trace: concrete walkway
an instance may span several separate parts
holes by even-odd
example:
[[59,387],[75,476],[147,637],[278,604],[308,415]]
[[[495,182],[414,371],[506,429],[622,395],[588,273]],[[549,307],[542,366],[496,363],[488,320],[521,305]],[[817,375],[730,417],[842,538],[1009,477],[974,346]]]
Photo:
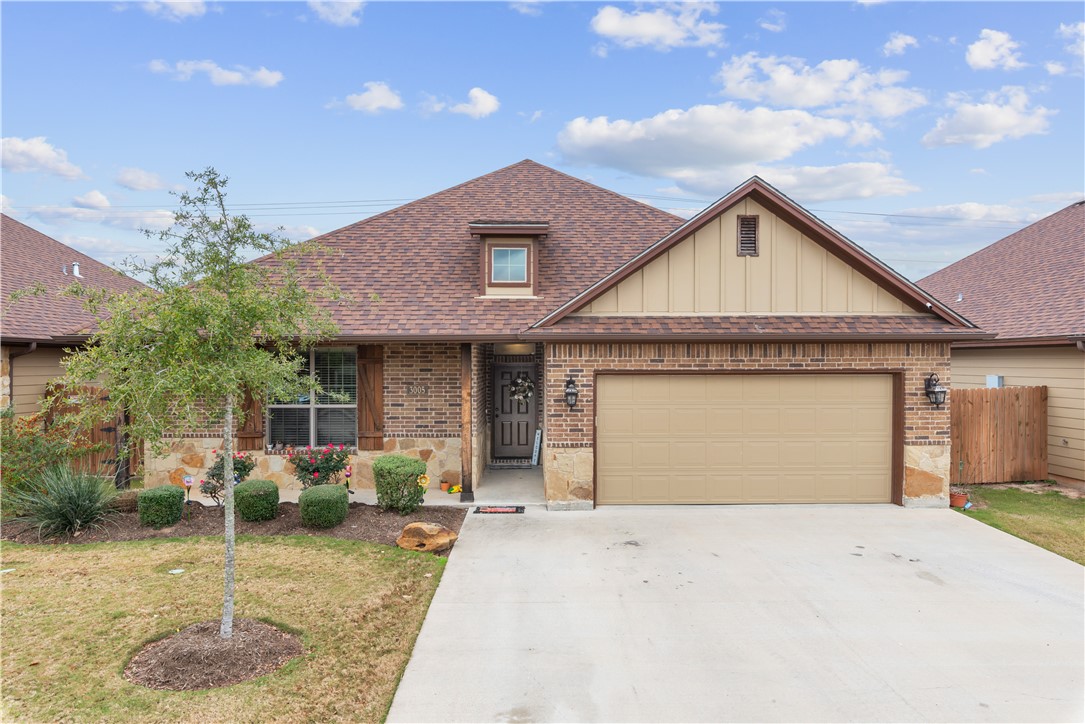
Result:
[[1083,716],[1085,568],[948,510],[919,510],[877,506],[610,507],[582,513],[529,508],[526,515],[468,515],[389,713],[389,722],[516,721],[1081,721]]

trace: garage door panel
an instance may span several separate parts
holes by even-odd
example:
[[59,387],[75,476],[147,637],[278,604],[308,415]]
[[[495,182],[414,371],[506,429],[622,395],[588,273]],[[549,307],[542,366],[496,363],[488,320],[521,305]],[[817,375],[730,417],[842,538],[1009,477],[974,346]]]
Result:
[[743,412],[743,434],[762,434],[775,435],[779,433],[780,423],[780,410],[769,407],[747,407]]
[[889,502],[891,495],[892,426],[891,375],[819,374],[811,375],[603,375],[599,378],[597,405],[598,503],[660,503]]
[[707,425],[709,430],[718,435],[738,433],[743,430],[743,420],[741,408],[721,406],[717,407],[712,407],[707,410]]
[[808,473],[795,475],[781,475],[779,488],[781,500],[790,502],[803,503],[816,501],[816,487],[814,477]]
[[675,474],[670,477],[670,499],[674,502],[695,503],[703,501],[707,494],[707,476],[703,474],[697,475],[689,475]]
[[670,430],[672,435],[693,436],[704,437],[708,433],[707,420],[707,413],[706,409],[690,408],[685,406],[674,409],[670,422]]

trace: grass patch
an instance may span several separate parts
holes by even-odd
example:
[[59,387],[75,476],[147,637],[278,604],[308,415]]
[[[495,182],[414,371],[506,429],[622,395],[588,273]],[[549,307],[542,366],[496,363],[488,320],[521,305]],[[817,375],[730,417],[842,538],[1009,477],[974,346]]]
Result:
[[976,507],[962,513],[993,527],[1030,542],[1085,566],[1085,498],[1074,499],[1053,491],[1034,493],[1015,488],[995,489],[972,485],[969,489],[970,498]]
[[144,644],[199,621],[218,618],[221,613],[223,545],[218,538],[172,539],[74,546],[2,546],[0,568],[16,568],[3,576],[3,636],[0,646],[3,668],[2,721],[100,721],[183,722],[236,721],[380,721],[386,714],[442,572],[445,559],[365,542],[301,536],[276,538],[239,536],[237,554],[237,615],[271,622],[304,638],[305,654],[275,673],[225,688],[192,692],[155,691],[136,686],[122,677],[123,668]]

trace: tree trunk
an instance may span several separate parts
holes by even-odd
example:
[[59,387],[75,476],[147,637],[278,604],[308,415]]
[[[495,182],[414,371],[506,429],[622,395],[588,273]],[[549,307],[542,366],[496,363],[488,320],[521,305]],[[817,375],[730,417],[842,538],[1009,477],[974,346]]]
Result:
[[220,628],[220,639],[232,639],[234,611],[235,557],[234,484],[233,449],[233,412],[234,396],[229,393],[226,397],[226,403],[223,443],[224,469],[223,473],[224,491],[225,543],[224,594],[222,616]]

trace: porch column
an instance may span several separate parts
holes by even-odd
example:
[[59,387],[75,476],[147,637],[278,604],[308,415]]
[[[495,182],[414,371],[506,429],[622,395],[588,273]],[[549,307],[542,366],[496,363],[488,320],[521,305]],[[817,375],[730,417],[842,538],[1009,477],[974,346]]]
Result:
[[473,502],[472,453],[472,361],[472,345],[468,343],[462,343],[460,348],[461,368],[460,372],[461,392],[461,502]]

